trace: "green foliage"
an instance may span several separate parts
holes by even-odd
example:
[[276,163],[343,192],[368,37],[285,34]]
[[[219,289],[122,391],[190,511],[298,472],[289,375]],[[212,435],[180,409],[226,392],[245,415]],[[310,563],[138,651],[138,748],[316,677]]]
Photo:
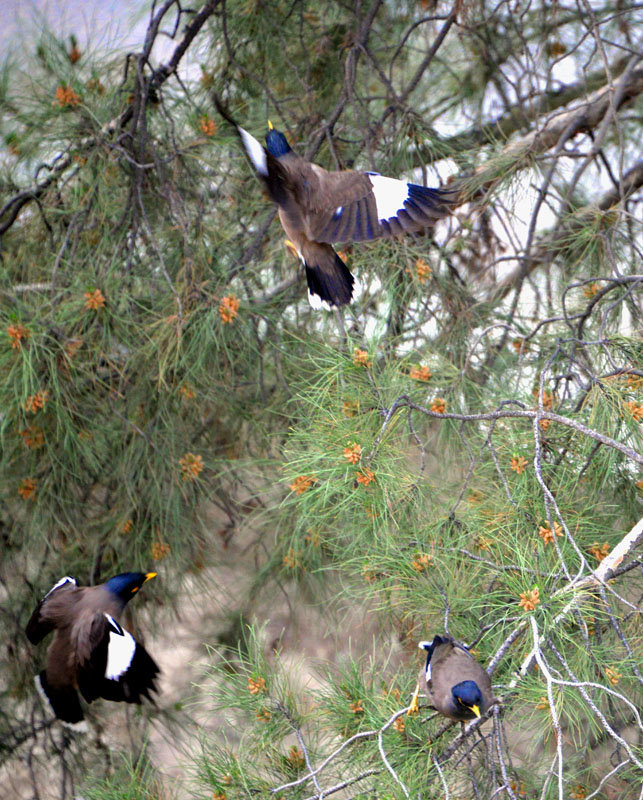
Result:
[[156,800],[162,798],[169,800],[172,795],[159,777],[156,768],[147,760],[147,754],[144,749],[137,762],[133,763],[130,758],[122,758],[121,762],[117,764],[112,775],[106,779],[94,780],[90,779],[83,788],[83,795],[89,800]]

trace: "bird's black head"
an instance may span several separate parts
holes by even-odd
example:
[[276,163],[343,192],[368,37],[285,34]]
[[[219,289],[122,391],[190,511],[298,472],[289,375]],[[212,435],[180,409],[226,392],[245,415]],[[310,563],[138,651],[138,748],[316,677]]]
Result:
[[465,680],[453,686],[451,691],[456,707],[460,709],[465,708],[477,717],[481,716],[481,708],[483,703],[482,694],[476,682],[472,680]]
[[265,138],[267,151],[273,156],[277,158],[291,151],[291,148],[284,134],[273,127],[271,122],[269,120],[269,131]]
[[114,576],[105,583],[105,588],[125,605],[141,587],[146,581],[155,577],[157,573],[153,572],[144,573],[138,572],[128,572]]

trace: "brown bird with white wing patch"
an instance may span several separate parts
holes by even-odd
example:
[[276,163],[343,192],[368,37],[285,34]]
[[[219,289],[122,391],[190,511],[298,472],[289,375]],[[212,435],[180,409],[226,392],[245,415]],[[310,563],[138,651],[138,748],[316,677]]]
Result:
[[290,244],[304,264],[311,306],[329,308],[346,305],[353,299],[355,286],[354,277],[331,245],[338,242],[347,243],[365,241],[407,233],[416,233],[431,226],[450,213],[461,192],[458,188],[444,189],[430,188],[383,176],[377,173],[348,170],[331,172],[304,159],[293,151],[283,133],[275,129],[270,122],[265,147],[232,119],[216,97],[217,110],[235,127],[250,161],[273,201],[278,205],[280,221]]
[[37,688],[58,719],[67,726],[82,729],[84,715],[78,695],[78,690],[88,703],[100,697],[110,700],[140,704],[143,697],[150,699],[149,691],[156,691],[155,681],[160,669],[145,649],[118,621],[127,603],[147,580],[155,577],[156,573],[131,572],[118,575],[101,585],[90,587],[78,587],[74,578],[65,576],[49,591],[35,609],[26,627],[26,634],[31,644],[37,644],[53,630],[54,637],[48,650],[46,667],[36,678]]

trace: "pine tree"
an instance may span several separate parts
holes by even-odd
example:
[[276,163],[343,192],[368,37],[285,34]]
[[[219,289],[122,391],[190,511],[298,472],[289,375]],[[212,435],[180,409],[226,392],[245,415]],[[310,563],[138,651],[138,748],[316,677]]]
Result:
[[[0,285],[0,512],[2,607],[0,662],[0,778],[14,797],[120,799],[161,797],[265,798],[583,798],[638,797],[643,769],[639,613],[643,394],[640,113],[643,74],[634,3],[480,2],[359,3],[207,0],[189,8],[171,0],[153,7],[141,47],[125,56],[69,32],[61,39],[47,32],[3,66],[0,99],[3,144]],[[126,621],[158,644],[176,639],[190,604],[202,599],[200,640],[208,649],[196,682],[139,711],[96,703],[88,712],[95,734],[83,740],[64,732],[43,710],[31,684],[45,654],[28,646],[22,631],[35,602],[64,574],[95,584],[120,571],[155,568],[161,573]],[[355,304],[330,314],[309,308],[303,274],[229,124],[215,112],[214,91],[242,126],[261,139],[269,116],[302,155],[330,169],[367,169],[433,186],[462,184],[462,204],[427,234],[346,247],[342,254],[362,286]],[[499,703],[486,718],[461,726],[438,715],[420,697],[420,715],[406,714],[422,658],[415,644],[445,631],[464,643],[490,674]],[[165,737],[184,747],[179,779],[166,773],[158,744]],[[130,736],[116,747],[105,719],[115,714]]]

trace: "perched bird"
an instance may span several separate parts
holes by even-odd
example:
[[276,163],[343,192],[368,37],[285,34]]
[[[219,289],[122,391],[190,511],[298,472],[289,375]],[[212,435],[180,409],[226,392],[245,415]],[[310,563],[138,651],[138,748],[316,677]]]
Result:
[[418,709],[417,699],[421,689],[426,687],[426,693],[432,706],[443,715],[454,720],[462,721],[481,717],[497,701],[493,694],[489,676],[485,671],[473,658],[464,645],[458,643],[450,637],[436,635],[432,642],[424,641],[420,642],[418,647],[427,651],[426,665],[420,672],[417,686],[412,699],[408,714],[416,713]]
[[118,621],[127,603],[147,580],[155,577],[156,573],[129,572],[117,575],[101,585],[79,588],[75,579],[67,576],[58,581],[39,603],[26,626],[26,633],[30,642],[35,645],[51,632],[56,631],[48,650],[46,668],[34,679],[40,694],[47,701],[56,717],[64,724],[82,729],[84,716],[77,689],[88,703],[100,697],[110,700],[141,704],[142,696],[150,699],[149,690],[156,691],[155,681],[160,669],[148,653]]
[[272,199],[278,206],[281,224],[288,238],[286,242],[299,257],[305,268],[310,303],[315,308],[330,308],[345,305],[353,299],[355,279],[331,245],[336,242],[350,243],[415,232],[430,227],[439,219],[449,214],[460,193],[459,189],[433,189],[383,176],[375,172],[345,171],[330,171],[307,161],[292,150],[284,134],[274,128],[269,121],[265,147],[243,128],[239,127],[215,97],[218,110],[237,130],[249,159]]

